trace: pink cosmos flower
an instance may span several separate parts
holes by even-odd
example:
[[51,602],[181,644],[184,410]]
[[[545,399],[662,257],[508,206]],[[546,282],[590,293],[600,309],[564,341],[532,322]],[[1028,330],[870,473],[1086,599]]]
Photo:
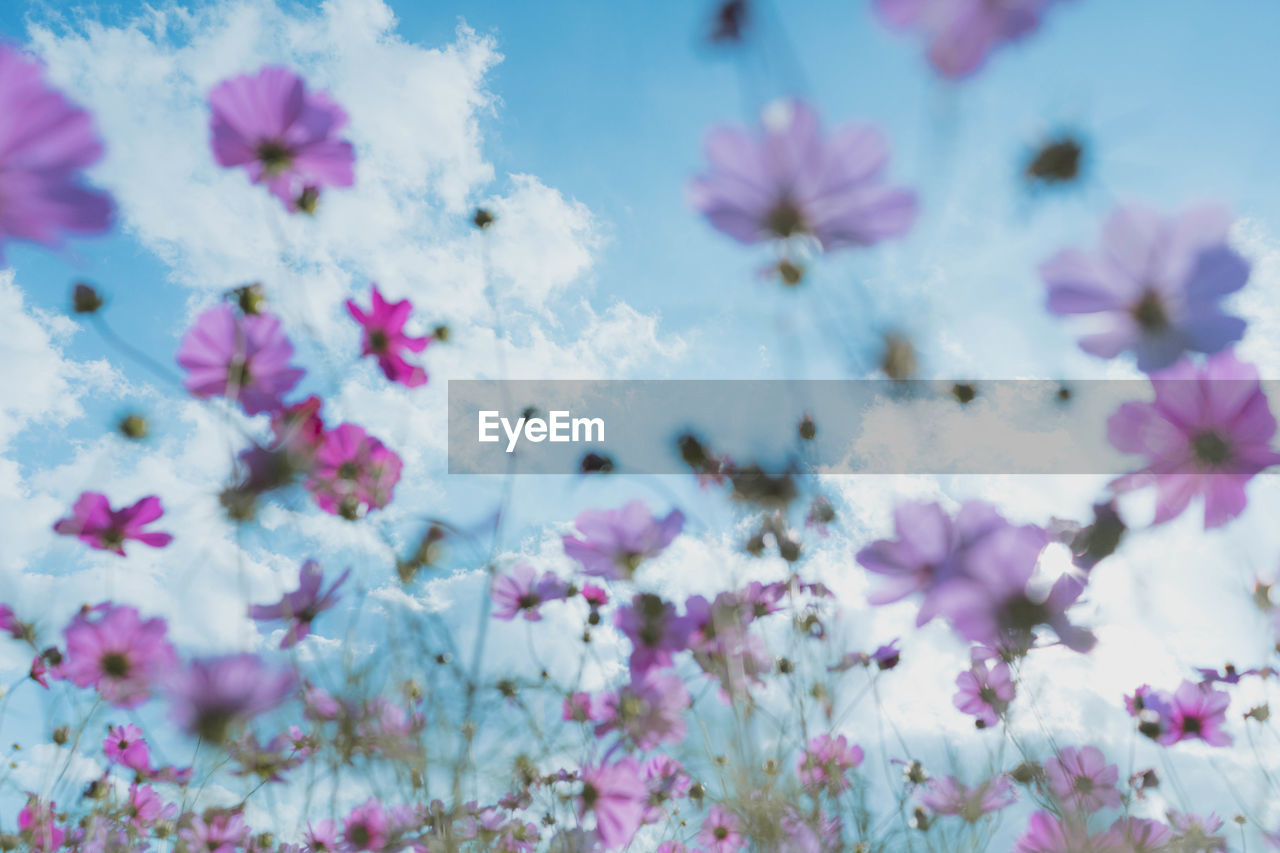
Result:
[[1084,826],[1074,821],[1061,821],[1048,812],[1036,812],[1031,817],[1026,831],[1016,842],[1013,853],[1114,853],[1115,849],[1110,840],[1104,836],[1100,838],[1091,838]]
[[801,783],[808,789],[825,789],[835,797],[848,789],[851,783],[847,774],[863,762],[864,753],[861,747],[849,744],[844,735],[823,734],[812,738],[798,761],[797,774]]
[[690,184],[691,203],[715,227],[743,244],[802,236],[815,238],[826,251],[852,246],[864,246],[906,233],[916,217],[916,200],[911,192],[886,186],[882,180],[889,153],[880,132],[868,126],[845,125],[829,136],[823,134],[816,111],[802,100],[775,103],[765,110],[757,133],[734,127],[719,127],[707,135],[705,148],[711,170]]
[[148,744],[143,738],[141,730],[132,724],[121,726],[114,726],[109,729],[108,736],[103,742],[104,752],[109,761],[122,765],[140,774],[150,773],[150,758]]
[[732,812],[721,806],[712,806],[697,837],[698,843],[703,846],[708,853],[732,853],[745,846],[745,839],[740,831],[741,825],[739,818]]
[[630,579],[640,564],[646,559],[654,557],[667,547],[682,530],[684,515],[676,508],[660,521],[652,515],[641,501],[632,501],[619,510],[585,510],[578,515],[575,524],[582,537],[563,536],[565,554],[581,563],[585,574],[610,579]]
[[652,824],[660,822],[666,814],[665,806],[668,802],[686,797],[692,786],[692,781],[679,761],[664,755],[656,755],[645,761],[643,771],[649,793],[644,819],[645,824]]
[[230,730],[276,707],[294,692],[296,683],[292,672],[271,670],[255,654],[245,654],[193,660],[169,681],[172,714],[176,721],[191,734],[214,743],[222,743]]
[[391,500],[402,469],[401,458],[358,425],[343,424],[326,433],[324,442],[316,458],[314,470],[306,483],[318,505],[327,512],[355,520],[369,510],[385,507]]
[[289,626],[280,644],[280,648],[292,647],[309,635],[312,621],[321,613],[333,607],[337,602],[337,591],[349,576],[350,570],[344,571],[323,594],[323,570],[317,561],[307,560],[300,568],[298,589],[285,595],[278,603],[267,605],[252,605],[249,609],[249,617],[259,621],[286,621]]
[[994,726],[1005,713],[1015,696],[1015,689],[1009,666],[1002,661],[991,666],[987,661],[974,663],[969,671],[960,673],[955,680],[958,690],[953,699],[954,705],[963,712],[974,716],[979,728]]
[[646,751],[662,744],[678,742],[684,738],[686,731],[685,719],[691,700],[680,676],[652,670],[638,675],[633,673],[631,683],[600,699],[595,709],[598,721],[595,731],[598,738],[615,731],[620,732],[641,751]]
[[0,125],[0,262],[6,239],[15,238],[57,247],[65,232],[94,233],[105,231],[110,223],[113,204],[107,195],[85,188],[80,173],[100,160],[104,151],[89,114],[46,85],[41,66],[12,46],[0,42],[0,114],[6,117]]
[[1087,746],[1080,749],[1065,747],[1043,764],[1050,790],[1062,805],[1083,813],[1091,813],[1104,808],[1117,808],[1120,804],[1120,794],[1116,787],[1120,772],[1116,765],[1107,763],[1103,753],[1095,747]]
[[428,378],[424,369],[405,360],[403,350],[420,354],[427,346],[432,338],[408,336],[403,330],[413,306],[408,299],[395,302],[386,302],[375,283],[372,288],[372,307],[367,313],[358,306],[354,300],[348,300],[345,305],[352,317],[363,327],[362,355],[375,355],[386,378],[411,388],[425,384]]
[[292,211],[312,212],[322,187],[350,187],[354,182],[352,144],[337,137],[348,121],[347,113],[323,92],[307,92],[304,81],[286,68],[266,66],[254,75],[241,75],[222,82],[210,92],[212,148],[217,163],[224,167],[245,167],[253,184],[263,184]]
[[344,851],[383,851],[387,845],[390,833],[390,821],[378,800],[372,798],[353,809],[344,820],[343,847]]
[[590,606],[597,609],[607,604],[609,600],[607,592],[601,587],[589,583],[584,585],[581,594]]
[[1169,845],[1173,839],[1173,833],[1168,826],[1154,820],[1131,817],[1123,817],[1115,821],[1105,835],[1106,843],[1113,845],[1117,853],[1158,853],[1169,850]]
[[175,804],[166,804],[161,796],[150,786],[141,786],[135,783],[130,787],[128,806],[131,824],[137,832],[145,832],[159,821],[171,819],[177,815],[178,809]]
[[188,372],[183,384],[194,396],[201,399],[222,396],[239,403],[248,415],[279,411],[284,407],[282,397],[298,383],[306,371],[289,365],[294,351],[277,317],[268,313],[249,315],[238,314],[229,304],[221,303],[201,313],[181,341],[176,357],[178,364]]
[[1015,802],[1016,796],[1007,777],[996,776],[972,788],[966,786],[954,777],[931,778],[919,798],[921,804],[936,814],[959,816],[966,822],[975,823],[987,814],[1004,809]]
[[1192,853],[1227,853],[1228,847],[1225,838],[1217,834],[1223,825],[1223,820],[1214,813],[1200,815],[1175,811],[1170,811],[1167,816],[1170,823],[1175,832],[1180,849]]
[[335,853],[338,849],[338,831],[336,822],[330,819],[324,819],[315,824],[309,823],[304,838],[303,850],[307,853]]
[[1038,27],[1040,19],[1055,0],[1001,0],[993,3],[988,0],[876,0],[876,10],[888,26],[919,31],[928,46],[928,58],[935,70],[948,78],[959,79],[971,75],[982,67],[988,55],[998,47],[1024,38]]
[[674,605],[651,593],[642,593],[634,596],[631,605],[620,606],[615,613],[615,626],[631,640],[630,668],[633,673],[643,673],[651,669],[670,666],[674,655],[687,647],[691,625],[688,619],[678,616]]
[[1139,369],[1148,372],[1170,367],[1186,352],[1215,353],[1242,338],[1245,321],[1222,313],[1218,302],[1244,286],[1250,273],[1249,264],[1225,244],[1232,217],[1224,208],[1205,204],[1168,219],[1141,207],[1121,207],[1112,214],[1104,229],[1101,256],[1068,249],[1060,253],[1041,266],[1041,276],[1049,287],[1048,310],[1059,315],[1094,315],[1100,319],[1102,330],[1080,340],[1082,350],[1108,359],[1132,349]]
[[596,834],[601,845],[607,850],[619,849],[629,844],[642,822],[648,793],[639,764],[634,758],[626,757],[612,764],[602,764],[581,770],[582,789],[578,799],[578,810],[580,819],[590,812],[596,817]]
[[596,717],[593,699],[590,694],[583,692],[575,692],[566,697],[563,704],[562,719],[567,722],[571,721],[580,723],[594,721]]
[[208,851],[208,853],[236,853],[247,840],[251,831],[241,814],[220,812],[212,815],[194,816],[189,826],[180,832],[180,837],[192,850]]
[[144,527],[162,517],[164,513],[160,499],[155,496],[148,496],[129,506],[116,510],[112,509],[106,496],[95,492],[83,492],[73,507],[72,515],[56,522],[52,528],[56,533],[74,536],[95,549],[108,550],[125,557],[124,543],[132,539],[152,547],[164,547],[174,539],[169,533],[144,531]]
[[1152,378],[1154,402],[1126,402],[1107,420],[1108,441],[1121,452],[1146,455],[1149,463],[1138,471],[1120,478],[1111,485],[1121,492],[1154,483],[1157,491],[1155,524],[1166,522],[1180,515],[1196,496],[1204,496],[1204,528],[1218,527],[1242,513],[1247,503],[1245,485],[1255,474],[1280,461],[1280,456],[1270,446],[1277,426],[1259,382],[1257,368],[1238,361],[1229,349],[1208,358],[1200,369],[1185,360]]
[[0,604],[0,632],[7,633],[14,639],[22,639],[25,634],[22,624],[11,607],[6,604]]
[[509,621],[521,614],[527,621],[540,621],[542,617],[539,608],[543,603],[565,599],[569,586],[554,573],[546,572],[538,576],[535,569],[528,562],[520,562],[513,567],[510,574],[496,574],[491,585],[491,597],[496,608],[493,614],[495,618]]
[[[33,659],[28,674],[29,678],[36,682],[43,688],[47,690],[49,687],[47,678],[50,672],[43,654],[36,654]],[[54,678],[58,677],[55,673]]]
[[32,794],[19,814],[17,823],[20,835],[32,853],[49,853],[61,847],[66,835],[65,831],[56,824],[56,802],[43,803]]
[[1212,746],[1229,746],[1234,739],[1222,729],[1226,722],[1226,712],[1230,702],[1229,693],[1185,680],[1171,696],[1167,712],[1166,732],[1160,739],[1161,744],[1170,745],[1187,739],[1199,739]]
[[167,676],[176,663],[175,652],[166,639],[166,622],[159,618],[142,620],[135,608],[104,603],[78,613],[64,630],[65,652],[58,674],[80,687],[95,687],[106,701],[119,707],[136,707],[147,698],[153,684]]

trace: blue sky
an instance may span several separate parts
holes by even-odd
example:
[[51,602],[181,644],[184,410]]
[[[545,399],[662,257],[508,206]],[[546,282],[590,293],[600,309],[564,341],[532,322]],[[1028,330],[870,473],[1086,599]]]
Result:
[[[1242,217],[1238,241],[1257,266],[1242,305],[1252,325],[1244,349],[1272,377],[1280,376],[1280,198],[1273,186],[1280,5],[1199,0],[1076,0],[1059,4],[1035,38],[997,54],[983,74],[957,87],[937,80],[913,38],[883,30],[865,2],[770,3],[761,50],[786,58],[776,78],[748,95],[731,53],[703,45],[704,2],[390,2],[394,25],[378,0],[339,0],[329,7],[247,0],[208,5],[165,37],[136,22],[149,16],[144,4],[117,3],[85,13],[58,1],[0,5],[0,34],[35,45],[59,81],[99,116],[110,152],[98,176],[122,201],[120,228],[109,238],[78,241],[62,252],[6,246],[26,311],[22,338],[49,369],[0,385],[9,395],[33,400],[0,428],[0,506],[9,507],[0,558],[4,594],[32,603],[114,590],[167,614],[188,612],[182,640],[212,646],[253,642],[240,616],[245,586],[261,601],[294,579],[297,558],[317,547],[359,566],[358,579],[391,606],[373,538],[313,513],[273,517],[235,542],[216,521],[213,495],[226,470],[226,439],[215,419],[153,386],[149,375],[63,320],[71,281],[86,277],[108,292],[113,327],[160,362],[170,363],[188,316],[222,289],[263,276],[333,412],[365,424],[406,454],[408,468],[388,529],[407,542],[419,517],[450,508],[474,522],[493,506],[494,483],[442,479],[444,378],[499,374],[468,213],[479,202],[507,211],[494,253],[502,272],[492,284],[511,341],[504,364],[523,378],[589,376],[656,378],[836,377],[862,373],[882,327],[904,327],[918,339],[928,375],[1012,378],[1134,375],[1076,352],[1070,326],[1046,315],[1036,265],[1064,244],[1092,245],[1112,203],[1132,199],[1171,209],[1205,199],[1226,201]],[[768,252],[746,250],[711,230],[685,204],[685,181],[702,167],[701,138],[711,123],[749,119],[764,96],[809,96],[830,123],[860,119],[883,126],[893,147],[892,180],[920,191],[923,217],[908,240],[822,263],[807,286],[788,293],[756,276]],[[1060,711],[1062,725],[1090,732],[1133,678],[1174,678],[1190,661],[1191,639],[1246,666],[1259,654],[1240,595],[1251,575],[1273,569],[1280,544],[1267,522],[1273,494],[1235,527],[1225,567],[1221,539],[1174,524],[1099,581],[1118,627],[1101,648],[1119,650],[1103,673],[1063,665],[1062,684],[1098,684],[1096,696]],[[334,194],[316,224],[278,224],[301,257],[286,269],[268,257],[280,215],[237,175],[217,173],[204,146],[203,94],[218,78],[284,60],[346,97],[363,170],[358,191]],[[733,518],[684,482],[529,481],[517,484],[516,523],[504,546],[556,562],[557,529],[580,509],[642,495],[658,508],[678,496],[699,535],[674,557],[752,573],[713,528]],[[818,557],[816,571],[842,571],[860,540],[885,532],[892,495],[990,495],[1029,520],[1082,513],[1097,490],[1091,482],[850,480],[835,487],[851,526]],[[425,324],[448,320],[459,332],[455,343],[427,352],[434,382],[408,402],[353,359],[356,338],[340,302],[375,277],[397,295],[413,296]],[[80,489],[93,486],[127,498],[159,490],[181,530],[210,529],[167,553],[131,556],[128,570],[46,533]],[[1033,199],[1017,179],[1023,157],[1047,134],[1065,127],[1085,136],[1093,157],[1082,187]],[[157,421],[159,439],[141,450],[103,436],[119,413],[137,404]],[[910,621],[890,613],[855,629],[865,641],[883,640]],[[923,664],[946,689],[963,652],[941,642],[946,654]],[[427,594],[455,601],[474,593],[475,577],[460,575]],[[908,695],[923,731],[939,709]],[[334,386],[320,364],[352,370],[350,379]],[[669,571],[672,589],[695,588],[700,579]],[[1169,573],[1167,584],[1129,569],[1156,565]],[[856,597],[861,582],[845,575],[843,589]],[[1223,622],[1244,627],[1210,636]]]

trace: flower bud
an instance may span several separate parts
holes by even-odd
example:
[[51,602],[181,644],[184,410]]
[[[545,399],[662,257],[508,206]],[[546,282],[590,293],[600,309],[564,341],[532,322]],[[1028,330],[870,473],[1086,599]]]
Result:
[[104,304],[103,299],[95,288],[87,283],[79,282],[74,285],[72,299],[74,313],[81,314],[91,314],[97,312]]

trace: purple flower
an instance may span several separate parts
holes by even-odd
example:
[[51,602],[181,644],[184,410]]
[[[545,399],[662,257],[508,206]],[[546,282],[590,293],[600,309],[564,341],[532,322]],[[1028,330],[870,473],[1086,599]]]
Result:
[[974,716],[979,729],[996,725],[1007,710],[1015,695],[1015,688],[1009,666],[1001,661],[990,667],[986,661],[973,664],[970,670],[961,673],[956,677],[957,692],[953,697],[953,703],[960,711]]
[[428,376],[421,366],[409,363],[404,359],[403,350],[418,353],[426,348],[431,339],[427,337],[414,337],[404,333],[404,326],[412,310],[412,305],[408,299],[395,302],[386,302],[375,283],[372,288],[372,305],[367,313],[352,300],[346,302],[347,311],[363,328],[362,355],[375,355],[386,378],[411,388],[425,384]]
[[237,853],[252,832],[240,813],[218,813],[210,816],[194,816],[189,826],[180,832],[181,839],[193,850],[207,851],[211,853]]
[[1167,712],[1167,730],[1160,740],[1161,744],[1170,745],[1187,739],[1199,739],[1212,746],[1226,746],[1232,744],[1233,738],[1221,729],[1226,724],[1226,711],[1230,702],[1230,694],[1185,680],[1172,695]]
[[104,753],[110,762],[118,763],[143,775],[150,773],[150,757],[147,742],[143,739],[141,730],[130,723],[123,726],[111,727],[103,744]]
[[816,239],[825,250],[867,245],[906,233],[916,217],[916,201],[913,193],[884,185],[883,176],[889,152],[879,131],[867,126],[844,126],[828,137],[823,134],[815,111],[802,100],[779,102],[765,109],[758,133],[732,127],[717,128],[707,136],[705,147],[711,171],[691,182],[691,202],[715,227],[744,244],[804,235]]
[[493,614],[495,618],[509,621],[522,614],[527,621],[539,621],[542,617],[538,608],[546,602],[565,599],[568,589],[567,584],[552,572],[545,572],[539,577],[533,567],[526,562],[520,562],[513,567],[510,574],[499,574],[494,577],[491,588],[491,596],[496,608]]
[[1103,753],[1095,747],[1087,746],[1078,750],[1073,747],[1062,748],[1054,757],[1045,762],[1044,768],[1050,790],[1060,803],[1080,812],[1089,813],[1105,808],[1117,808],[1120,804],[1120,794],[1116,787],[1120,772],[1116,765],[1107,763]]
[[563,546],[566,554],[580,563],[585,574],[610,579],[630,579],[642,561],[657,555],[671,543],[683,527],[684,515],[676,508],[661,520],[655,519],[641,501],[632,501],[619,510],[585,510],[578,515],[575,524],[582,537],[563,536]]
[[372,798],[353,809],[344,821],[343,849],[349,851],[382,851],[386,848],[391,830],[389,818],[377,799]]
[[620,732],[641,751],[646,751],[662,744],[678,742],[684,738],[686,731],[685,717],[690,705],[690,697],[680,676],[650,670],[642,674],[633,674],[631,682],[619,689],[617,693],[604,696],[596,707],[597,723],[595,731],[598,738],[615,731]]
[[666,815],[665,804],[673,800],[681,799],[687,796],[692,786],[692,781],[678,761],[666,755],[656,755],[646,761],[643,767],[644,777],[649,790],[648,805],[644,818],[644,823],[651,824],[660,822]]
[[876,0],[876,8],[881,18],[892,27],[918,30],[928,44],[928,60],[938,72],[952,79],[963,78],[979,70],[990,53],[998,47],[1025,37],[1036,29],[1043,14],[1056,0],[952,0]]
[[721,806],[712,806],[697,837],[697,841],[710,853],[732,853],[745,846],[745,837],[740,833],[741,823],[736,814]]
[[291,672],[268,669],[254,654],[239,654],[222,657],[193,660],[171,680],[169,686],[172,713],[177,722],[191,734],[215,743],[221,743],[232,729],[276,707],[293,693],[297,685]]
[[176,361],[188,372],[183,385],[199,399],[224,396],[241,404],[248,415],[280,411],[284,405],[281,398],[299,382],[305,371],[288,365],[294,349],[281,328],[280,320],[271,314],[238,315],[229,304],[222,303],[200,314],[181,342]]
[[1204,528],[1218,527],[1242,513],[1247,503],[1245,486],[1253,476],[1280,460],[1280,456],[1270,446],[1277,427],[1254,366],[1239,362],[1230,350],[1209,357],[1200,369],[1185,360],[1152,378],[1154,402],[1126,402],[1107,420],[1108,441],[1121,452],[1146,455],[1148,464],[1138,471],[1115,480],[1113,488],[1122,492],[1155,482],[1157,493],[1155,524],[1177,518],[1198,494],[1204,497]]
[[1064,250],[1045,263],[1039,272],[1049,288],[1048,307],[1052,313],[1098,315],[1100,330],[1081,339],[1080,346],[1086,352],[1109,359],[1131,349],[1136,355],[1138,368],[1148,373],[1171,366],[1186,352],[1215,353],[1243,337],[1245,321],[1222,313],[1218,302],[1243,287],[1249,277],[1249,264],[1225,244],[1231,215],[1218,206],[1200,206],[1168,220],[1142,207],[1121,207],[1112,214],[1104,228],[1101,254],[1096,256],[1072,249]]
[[245,167],[253,184],[266,183],[270,192],[281,200],[290,211],[312,212],[323,186],[348,187],[354,183],[352,144],[337,137],[347,122],[347,113],[324,93],[306,91],[304,80],[285,68],[266,66],[255,75],[241,75],[222,82],[210,92],[212,148],[216,160],[222,167]]
[[919,798],[920,804],[937,814],[959,816],[966,822],[974,823],[987,814],[1004,809],[1016,801],[1016,796],[1007,777],[997,776],[972,788],[966,786],[954,777],[931,778]]
[[1227,853],[1228,849],[1225,838],[1216,834],[1223,827],[1223,821],[1216,814],[1200,815],[1175,811],[1170,811],[1167,816],[1175,832],[1179,850],[1183,850],[1189,853]]
[[642,593],[634,596],[631,605],[620,606],[615,613],[615,626],[632,641],[632,651],[629,662],[632,673],[642,673],[654,668],[670,666],[674,655],[687,647],[690,629],[689,620],[678,616],[674,605],[651,593]]
[[1046,812],[1036,812],[1031,817],[1025,832],[1016,842],[1013,853],[1111,853],[1114,849],[1107,839],[1090,838],[1086,829],[1082,824],[1069,820],[1061,820]]
[[166,638],[167,627],[164,620],[157,618],[142,620],[135,608],[105,603],[78,613],[64,630],[65,654],[57,675],[80,687],[95,687],[104,699],[117,707],[132,708],[142,703],[149,695],[153,685],[168,674],[176,660],[173,649]]
[[648,792],[640,766],[634,758],[626,757],[614,763],[584,768],[581,773],[583,787],[578,799],[579,816],[584,817],[589,812],[594,814],[596,819],[596,834],[601,845],[607,850],[619,849],[629,844],[642,823]]
[[1173,834],[1169,827],[1157,821],[1132,817],[1123,817],[1115,821],[1104,837],[1104,844],[1110,843],[1118,853],[1159,853],[1166,850],[1173,839]]
[[280,648],[289,648],[309,636],[312,621],[321,613],[333,607],[337,601],[336,592],[349,576],[350,570],[343,572],[327,591],[321,592],[323,581],[323,570],[317,561],[307,560],[300,568],[298,589],[285,595],[279,602],[269,605],[251,605],[248,616],[257,621],[286,621],[289,626],[280,644]]
[[95,233],[105,231],[111,222],[112,202],[108,196],[84,187],[80,172],[101,159],[103,150],[89,114],[46,85],[40,65],[9,45],[0,43],[0,136],[0,262],[5,241],[13,237],[57,247],[65,232]]
[[402,469],[402,461],[397,454],[357,424],[343,424],[326,432],[306,486],[322,510],[353,520],[370,510],[385,507],[391,500]]
[[860,765],[865,755],[861,747],[849,744],[844,735],[817,735],[810,740],[797,765],[797,775],[802,785],[811,790],[826,789],[834,798],[847,790],[851,783],[847,776],[848,772]]
[[164,547],[174,539],[169,533],[144,531],[143,527],[163,517],[161,500],[155,496],[148,496],[129,506],[116,510],[112,509],[106,496],[96,492],[83,492],[72,509],[74,514],[55,523],[53,530],[61,535],[72,535],[94,548],[111,551],[125,557],[124,543],[133,539],[153,547]]

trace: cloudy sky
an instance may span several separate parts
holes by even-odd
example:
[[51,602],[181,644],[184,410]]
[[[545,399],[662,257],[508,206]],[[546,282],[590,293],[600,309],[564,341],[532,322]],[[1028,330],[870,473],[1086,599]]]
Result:
[[[912,41],[883,31],[864,2],[769,3],[764,36],[745,62],[703,43],[705,3],[677,0],[645,3],[230,0],[213,4],[117,3],[85,14],[58,0],[0,5],[0,33],[43,57],[53,81],[94,112],[108,152],[93,176],[120,204],[115,233],[56,252],[14,246],[0,281],[0,597],[52,627],[82,603],[110,596],[167,616],[186,648],[223,650],[267,644],[243,616],[245,600],[266,601],[286,587],[308,552],[351,564],[375,607],[462,607],[479,586],[466,564],[409,598],[392,583],[387,542],[406,548],[429,516],[481,527],[500,497],[496,482],[444,474],[445,381],[451,378],[812,378],[868,375],[882,329],[906,329],[920,346],[926,376],[991,378],[1136,376],[1078,353],[1069,327],[1046,315],[1036,265],[1064,244],[1092,245],[1107,209],[1128,198],[1170,209],[1216,199],[1237,211],[1236,241],[1255,269],[1237,305],[1251,326],[1241,351],[1280,378],[1280,196],[1271,185],[1277,124],[1274,45],[1280,6],[1183,0],[1063,3],[1037,38],[997,56],[985,73],[959,87],[937,81]],[[232,286],[261,280],[311,369],[303,389],[324,395],[332,417],[360,422],[401,452],[407,464],[396,502],[375,524],[356,526],[297,507],[276,508],[246,529],[225,524],[215,499],[235,449],[235,430],[66,314],[71,282],[89,279],[108,295],[107,322],[134,347],[167,367],[190,316]],[[1277,484],[1261,478],[1246,516],[1222,532],[1202,536],[1191,517],[1135,539],[1097,573],[1086,610],[1102,641],[1090,660],[1065,657],[1033,674],[1058,738],[1089,738],[1127,753],[1130,734],[1118,697],[1143,682],[1172,687],[1195,665],[1261,664],[1268,642],[1247,590],[1280,560]],[[831,123],[855,118],[882,125],[892,144],[894,181],[919,188],[923,217],[908,240],[822,263],[807,287],[786,293],[757,274],[768,255],[743,249],[710,230],[685,204],[685,181],[701,167],[701,137],[711,123],[744,121],[769,97],[806,95]],[[208,151],[206,94],[219,80],[270,63],[289,63],[347,107],[357,156],[356,188],[331,194],[316,219],[287,218],[263,192],[215,166]],[[676,501],[690,508],[690,534],[655,569],[653,581],[675,595],[770,572],[732,552],[734,516],[681,479],[581,481],[519,479],[501,548],[564,567],[555,536],[578,510],[641,496],[657,509]],[[843,524],[808,560],[856,612],[866,586],[851,553],[886,530],[896,496],[988,497],[1025,522],[1083,516],[1104,482],[1098,478],[845,478],[829,481]],[[357,363],[358,333],[340,305],[374,279],[390,297],[412,297],[422,330],[447,322],[454,338],[428,351],[429,386],[409,393],[389,389],[369,363]],[[159,493],[178,541],[162,552],[137,550],[125,561],[55,539],[48,528],[85,488],[106,491],[116,504]],[[942,754],[938,734],[971,731],[948,700],[964,652],[939,630],[907,640],[909,674],[887,685],[922,753]],[[1029,193],[1017,177],[1029,149],[1063,129],[1088,141],[1088,169],[1080,187],[1048,199]],[[1280,804],[1247,785],[1238,804],[1220,790],[1233,758],[1204,759],[1188,748],[1188,787],[1217,793],[1207,806],[1280,823]],[[850,640],[874,646],[907,629],[909,611],[851,614]],[[52,722],[53,709],[20,699],[7,711],[5,739]],[[146,412],[155,436],[140,447],[110,433],[127,411]],[[477,204],[493,209],[499,223],[483,237],[468,222]],[[17,655],[2,660],[16,679],[28,663]],[[1139,500],[1125,510],[1137,521],[1150,510]]]

